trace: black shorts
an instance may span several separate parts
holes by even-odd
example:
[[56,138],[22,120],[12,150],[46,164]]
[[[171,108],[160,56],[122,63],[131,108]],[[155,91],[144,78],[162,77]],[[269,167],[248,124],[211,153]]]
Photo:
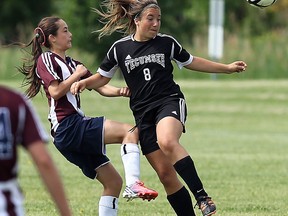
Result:
[[56,131],[54,139],[54,143],[56,147],[67,160],[76,165],[82,170],[83,174],[92,179],[96,178],[97,173],[95,169],[104,165],[108,163],[109,159],[106,155],[106,150],[104,142],[104,127],[103,127],[105,119],[104,117],[95,117],[91,118],[87,117],[83,117],[78,114],[74,114],[65,118],[59,125]]
[[185,99],[181,98],[176,98],[172,100],[169,97],[169,100],[165,101],[160,105],[155,107],[141,115],[135,116],[136,122],[137,127],[139,131],[139,137],[141,149],[144,155],[148,154],[159,149],[159,146],[157,142],[156,128],[156,124],[162,119],[169,116],[173,117],[177,119],[182,123],[183,127],[183,132],[185,132],[185,123],[187,115],[187,109]]

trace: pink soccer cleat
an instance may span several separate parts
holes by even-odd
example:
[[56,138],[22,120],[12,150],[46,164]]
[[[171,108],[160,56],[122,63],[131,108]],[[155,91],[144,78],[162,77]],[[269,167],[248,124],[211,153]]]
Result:
[[126,198],[128,202],[129,201],[132,200],[136,198],[142,198],[143,200],[147,200],[149,201],[153,199],[153,200],[158,196],[158,192],[152,189],[150,189],[144,186],[144,183],[140,181],[138,181],[133,184],[129,186],[126,186],[126,187],[123,193],[123,198]]

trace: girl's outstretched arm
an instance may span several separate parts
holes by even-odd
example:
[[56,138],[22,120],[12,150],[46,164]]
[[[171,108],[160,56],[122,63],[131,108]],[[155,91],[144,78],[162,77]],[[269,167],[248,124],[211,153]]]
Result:
[[236,61],[232,63],[229,64],[225,64],[212,61],[199,57],[194,56],[193,60],[189,65],[185,66],[185,68],[196,71],[210,73],[223,73],[230,74],[236,72],[242,72],[246,70],[247,65],[245,62],[241,61]]

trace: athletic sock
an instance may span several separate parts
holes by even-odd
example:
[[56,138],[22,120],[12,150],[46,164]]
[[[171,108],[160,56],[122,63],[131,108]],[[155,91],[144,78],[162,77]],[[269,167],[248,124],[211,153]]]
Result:
[[198,175],[192,159],[190,156],[188,156],[181,159],[174,164],[174,167],[177,172],[185,182],[186,183],[193,194],[196,200],[201,196],[207,196],[207,194],[204,189],[203,186],[203,185]]
[[170,204],[174,210],[177,215],[178,216],[195,216],[195,215],[191,199],[190,195],[187,189],[183,186],[180,190],[173,194],[167,196],[167,198]]
[[133,184],[140,179],[140,152],[137,144],[129,143],[126,144],[122,144],[121,149],[121,155],[124,168],[126,185],[129,186]]
[[101,196],[99,203],[99,216],[108,216],[106,215],[113,216],[117,216],[118,206],[118,198],[111,196]]

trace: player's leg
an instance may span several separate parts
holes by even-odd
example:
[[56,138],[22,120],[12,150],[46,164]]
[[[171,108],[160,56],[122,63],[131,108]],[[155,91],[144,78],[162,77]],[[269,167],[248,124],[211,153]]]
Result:
[[118,207],[118,201],[119,195],[121,191],[122,185],[122,179],[111,163],[108,163],[96,169],[97,175],[96,179],[103,185],[103,192],[100,198],[99,205],[99,216],[104,216],[108,215],[115,216],[117,215]]
[[138,130],[136,129],[132,131],[130,130],[133,126],[129,125],[131,124],[122,123],[110,120],[107,119],[104,123],[104,141],[106,144],[115,143],[122,143],[121,148],[121,155],[125,173],[126,188],[122,196],[130,200],[136,198],[140,198],[149,200],[154,199],[158,196],[158,193],[154,190],[148,188],[144,186],[144,183],[140,179],[140,152],[138,146]]
[[189,155],[185,149],[179,144],[179,139],[182,133],[183,127],[180,121],[173,117],[165,117],[159,121],[156,128],[158,143],[163,152],[167,157],[171,164],[173,164],[175,169],[189,187],[191,191],[194,195],[196,199],[200,196],[207,196],[207,193],[204,191],[202,183],[197,173],[194,163]]
[[187,189],[183,185],[178,178],[175,170],[172,164],[169,160],[167,156],[165,156],[163,152],[159,147],[157,140],[156,132],[155,117],[157,114],[157,108],[147,113],[146,114],[138,124],[138,126],[140,133],[140,139],[141,149],[143,153],[153,168],[156,172],[160,180],[163,185],[166,192],[168,201],[178,216],[195,215],[190,195]]
[[139,140],[138,135],[138,131],[136,130],[130,131],[131,128],[133,128],[133,126],[129,124],[125,123],[123,123],[107,119],[106,119],[104,123],[104,140],[105,144],[125,143],[133,143],[137,145]]
[[157,136],[158,143],[163,152],[168,158],[170,162],[174,167],[176,171],[186,183],[197,201],[197,203],[201,209],[203,215],[207,216],[215,213],[216,209],[215,205],[204,189],[203,185],[198,175],[193,161],[186,150],[180,145],[179,140],[183,130],[183,125],[178,119],[169,116],[161,119],[158,123],[156,128]]
[[124,166],[125,174],[126,185],[130,185],[134,183],[139,180],[140,176],[140,153],[138,145],[138,131],[128,132],[133,126],[127,124],[114,121],[106,119],[104,123],[104,144],[113,144],[118,143],[122,144],[121,147],[121,153],[122,161]]
[[157,138],[159,146],[163,152],[168,158],[170,162],[170,163],[174,164],[181,159],[186,157],[189,156],[188,152],[180,145],[179,140],[182,134],[183,128],[183,124],[177,119],[173,117],[168,116],[161,119],[157,124],[156,128]]
[[160,149],[146,155],[145,155],[147,159],[157,174],[166,191],[168,201],[178,216],[184,216],[188,215],[191,216],[195,215],[190,195],[187,189],[183,185],[178,178],[174,168],[168,159],[163,153]]

